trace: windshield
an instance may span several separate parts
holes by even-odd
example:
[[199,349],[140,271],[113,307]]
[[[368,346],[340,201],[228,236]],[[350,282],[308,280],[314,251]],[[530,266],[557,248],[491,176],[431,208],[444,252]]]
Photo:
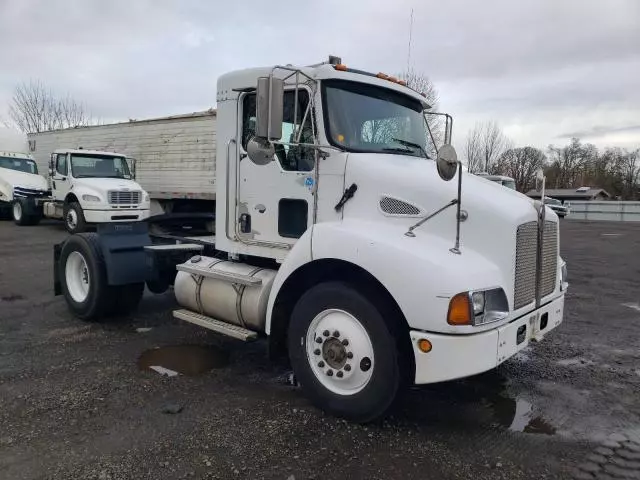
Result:
[[399,153],[413,156],[424,157],[427,139],[422,104],[410,97],[391,90],[355,82],[336,80],[330,80],[323,83],[323,101],[327,138],[332,145],[354,152]]
[[8,157],[0,156],[0,168],[4,168],[33,174],[38,174],[37,164],[33,160],[24,158]]
[[71,167],[74,178],[96,177],[103,178],[124,178],[129,179],[131,178],[128,166],[125,158],[118,156],[87,155],[81,154],[71,154]]
[[515,180],[503,180],[502,183],[502,185],[506,187],[511,189],[516,190]]

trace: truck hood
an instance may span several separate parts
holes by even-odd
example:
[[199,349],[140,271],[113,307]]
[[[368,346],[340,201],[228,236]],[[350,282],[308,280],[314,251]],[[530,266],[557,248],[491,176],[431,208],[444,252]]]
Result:
[[136,182],[132,180],[117,178],[78,178],[74,180],[76,186],[74,190],[84,187],[104,195],[109,191],[116,190],[143,191],[142,187]]
[[7,188],[12,188],[19,187],[37,190],[47,191],[48,187],[47,180],[40,175],[3,168],[0,168],[0,182]]
[[[457,197],[457,175],[450,181],[444,181],[438,176],[435,161],[403,155],[352,153],[348,155],[345,182],[345,188],[355,183],[358,187],[354,196],[345,204],[343,215],[345,221],[354,218],[366,219],[396,231],[400,240],[409,227],[435,212]],[[514,280],[512,276],[515,268],[516,233],[519,225],[537,220],[537,212],[534,203],[525,195],[463,171],[461,210],[465,219],[460,226],[460,249],[464,258],[466,252],[478,254],[495,266],[496,280],[505,288],[508,298],[512,298]],[[424,248],[433,249],[433,244],[443,245],[442,259],[450,255],[449,248],[454,246],[456,235],[456,205],[446,209],[413,230],[416,245],[424,243]],[[547,219],[557,221],[557,215],[547,208]],[[431,236],[441,237],[443,242],[429,242]],[[451,295],[459,292],[442,291],[442,295]],[[467,273],[472,280],[475,275],[471,269]],[[488,288],[496,285],[484,285]]]

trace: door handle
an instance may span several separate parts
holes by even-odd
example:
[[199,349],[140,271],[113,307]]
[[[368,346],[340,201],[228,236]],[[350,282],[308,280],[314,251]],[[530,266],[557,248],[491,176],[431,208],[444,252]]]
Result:
[[61,180],[62,181],[66,181],[66,177],[61,177],[60,181]]

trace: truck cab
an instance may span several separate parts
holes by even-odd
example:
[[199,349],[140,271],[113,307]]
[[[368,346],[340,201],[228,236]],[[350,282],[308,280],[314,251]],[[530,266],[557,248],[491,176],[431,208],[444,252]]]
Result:
[[[87,224],[140,221],[148,218],[150,205],[149,196],[134,179],[134,165],[123,155],[110,152],[79,149],[57,149],[51,155],[49,169],[50,197],[27,196],[19,202],[24,212],[29,212],[29,216],[43,216],[47,218],[63,219],[67,230],[71,233],[77,233],[85,231]],[[21,223],[20,219],[15,218],[17,223]]]
[[[334,56],[327,62],[305,67],[277,66],[244,70],[223,75],[217,83],[217,177],[215,235],[197,237],[191,228],[172,234],[133,224],[126,229],[106,228],[91,237],[74,235],[55,248],[55,288],[78,318],[98,319],[136,307],[145,283],[154,291],[163,291],[171,283],[177,304],[174,317],[247,342],[267,336],[271,353],[287,355],[303,390],[316,405],[336,415],[363,422],[379,417],[389,408],[399,389],[409,384],[425,384],[465,377],[493,369],[534,341],[540,341],[562,322],[567,267],[559,255],[558,217],[548,208],[509,189],[497,189],[485,180],[464,171],[451,144],[453,118],[432,111],[424,96],[392,76],[349,68]],[[444,143],[436,146],[428,119],[431,114],[444,116]]]

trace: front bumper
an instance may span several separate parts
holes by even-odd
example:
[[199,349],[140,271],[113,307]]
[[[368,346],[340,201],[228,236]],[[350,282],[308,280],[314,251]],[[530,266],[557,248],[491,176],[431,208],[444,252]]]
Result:
[[150,211],[147,209],[125,209],[93,210],[84,209],[83,211],[85,219],[88,223],[100,223],[123,222],[141,221],[147,219]]
[[[415,375],[415,384],[433,383],[471,376],[493,369],[527,346],[530,341],[539,341],[562,322],[564,305],[564,292],[562,295],[543,306],[501,327],[480,333],[468,335],[447,335],[414,331],[410,332],[414,353],[416,370]],[[428,339],[433,346],[430,352],[424,353],[417,348],[419,339]]]

